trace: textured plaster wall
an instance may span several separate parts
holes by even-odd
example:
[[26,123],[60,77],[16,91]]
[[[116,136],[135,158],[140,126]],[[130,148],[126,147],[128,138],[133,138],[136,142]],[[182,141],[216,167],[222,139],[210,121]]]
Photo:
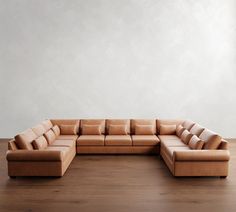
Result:
[[50,0],[46,1],[26,0],[0,0],[0,137],[10,137],[46,118],[54,117],[61,118],[97,118],[101,117],[108,118],[186,118],[191,119],[217,132],[226,137],[236,137],[236,0],[69,0]]

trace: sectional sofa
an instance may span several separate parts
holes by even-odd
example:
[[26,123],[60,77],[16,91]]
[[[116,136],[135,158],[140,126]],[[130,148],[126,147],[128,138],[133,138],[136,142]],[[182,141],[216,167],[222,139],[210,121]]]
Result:
[[10,177],[23,176],[63,176],[76,154],[155,154],[160,156],[174,176],[212,176],[227,177],[230,156],[228,148],[228,142],[215,133],[191,121],[187,120],[137,119],[70,119],[66,120],[56,119],[46,120],[39,124],[15,136],[8,144],[8,149],[6,157],[8,162],[8,174]]

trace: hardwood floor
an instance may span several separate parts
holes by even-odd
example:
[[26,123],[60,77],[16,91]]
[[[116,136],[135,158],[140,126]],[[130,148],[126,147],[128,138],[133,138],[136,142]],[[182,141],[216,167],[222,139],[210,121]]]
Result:
[[236,211],[236,140],[230,142],[231,161],[230,166],[230,175],[225,179],[209,177],[176,178],[172,176],[162,160],[156,156],[137,156],[133,155],[127,156],[76,156],[66,173],[62,178],[22,178],[10,179],[7,175],[7,164],[5,158],[5,153],[7,149],[7,140],[5,139],[0,141],[0,211],[65,211],[69,212],[74,211],[88,212],[86,211],[111,212],[124,212],[128,211],[143,212],[161,211],[182,212],[186,211],[195,212],[211,212]]

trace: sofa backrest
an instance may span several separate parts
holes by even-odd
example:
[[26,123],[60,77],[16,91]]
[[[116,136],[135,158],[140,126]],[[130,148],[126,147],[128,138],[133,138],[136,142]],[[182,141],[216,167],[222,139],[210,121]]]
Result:
[[83,126],[84,125],[101,125],[101,131],[103,135],[105,132],[105,119],[81,119],[80,124],[80,134],[81,134]]
[[151,125],[153,126],[154,134],[156,134],[156,120],[154,119],[131,119],[131,126],[130,130],[131,134],[135,134],[135,126],[138,125]]
[[54,125],[58,125],[60,129],[61,124],[62,125],[75,125],[76,127],[76,132],[79,133],[80,121],[79,119],[51,119],[52,124]]
[[184,120],[178,120],[180,119],[175,120],[167,119],[157,119],[156,122],[157,130],[157,134],[161,133],[160,132],[160,125],[176,125],[176,127],[181,124],[183,124]]
[[130,119],[106,119],[106,134],[108,134],[110,124],[111,125],[127,125],[127,131],[129,135],[130,133]]

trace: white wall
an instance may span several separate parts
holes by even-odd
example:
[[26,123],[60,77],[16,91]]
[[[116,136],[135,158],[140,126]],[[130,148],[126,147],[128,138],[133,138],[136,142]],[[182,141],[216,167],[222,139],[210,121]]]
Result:
[[79,0],[62,1],[56,0],[40,1],[28,0],[0,0],[0,137],[10,137],[46,118],[54,117],[63,118],[78,118],[82,117],[95,118],[102,117],[123,118],[186,118],[194,120],[226,137],[236,137],[236,0],[230,0]]

